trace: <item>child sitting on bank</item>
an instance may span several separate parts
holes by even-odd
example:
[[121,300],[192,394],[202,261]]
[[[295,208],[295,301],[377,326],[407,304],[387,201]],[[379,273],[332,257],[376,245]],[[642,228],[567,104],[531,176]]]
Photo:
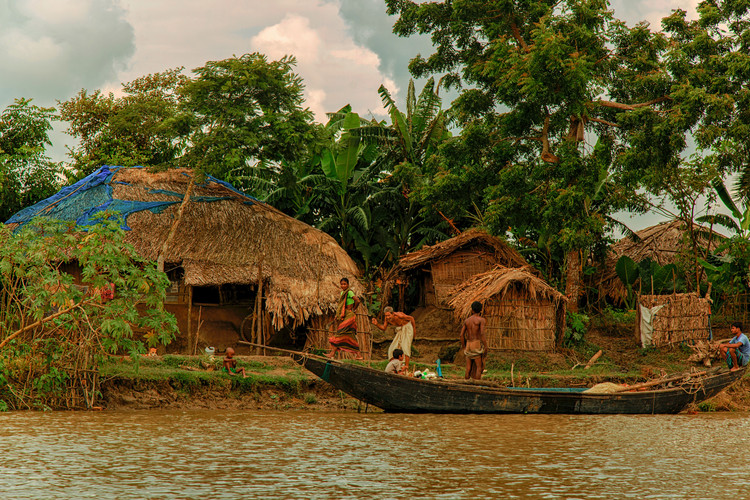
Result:
[[391,359],[386,367],[385,372],[391,374],[399,374],[404,375],[406,368],[404,362],[404,352],[400,349],[395,349],[393,352],[393,358]]
[[235,353],[234,348],[228,347],[226,351],[226,355],[223,361],[223,366],[222,370],[227,373],[233,376],[241,374],[243,378],[247,378],[244,368],[237,368],[237,362],[233,357]]

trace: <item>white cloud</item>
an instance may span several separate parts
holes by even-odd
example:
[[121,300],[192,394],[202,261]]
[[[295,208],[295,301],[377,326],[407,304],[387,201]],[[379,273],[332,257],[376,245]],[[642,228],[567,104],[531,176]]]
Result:
[[296,15],[288,15],[279,23],[265,28],[251,40],[251,45],[254,49],[264,53],[270,58],[279,59],[288,54],[293,54],[298,60],[302,60],[308,63],[315,63],[319,58],[321,41],[317,32],[310,27],[310,20]]
[[113,0],[100,0],[96,2],[85,0],[7,0],[0,3],[0,65],[3,69],[2,82],[0,89],[0,107],[4,107],[15,98],[25,97],[34,99],[35,104],[51,105],[56,99],[65,100],[83,87],[94,88],[113,78],[133,51],[132,27],[123,19],[123,12]]
[[356,44],[351,37],[345,24],[338,14],[337,6],[333,4],[320,4],[317,11],[312,12],[306,17],[297,14],[287,15],[277,23],[262,30],[251,41],[252,50],[264,53],[273,58],[279,58],[285,55],[294,55],[297,61],[296,71],[304,80],[306,87],[305,95],[308,107],[314,112],[317,120],[321,122],[328,121],[324,113],[336,111],[346,104],[351,104],[354,111],[366,116],[372,113],[382,116],[384,112],[376,89],[389,79],[379,70],[380,62],[378,55],[369,49]]

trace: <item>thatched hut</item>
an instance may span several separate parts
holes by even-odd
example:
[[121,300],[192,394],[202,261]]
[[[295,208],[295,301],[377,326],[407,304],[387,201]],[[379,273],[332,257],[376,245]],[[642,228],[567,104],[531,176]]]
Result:
[[[690,251],[686,246],[686,237],[684,223],[678,220],[674,220],[649,227],[635,233],[635,239],[631,236],[624,238],[612,245],[605,261],[603,269],[597,276],[596,286],[601,297],[608,297],[617,302],[624,302],[627,296],[627,291],[616,271],[616,265],[621,256],[627,256],[637,263],[649,258],[661,266],[669,264],[678,263],[679,256]],[[714,231],[710,236],[706,236],[709,232],[708,228],[695,225],[695,229],[699,236],[698,240],[703,248],[715,249],[724,237]],[[648,291],[644,287],[643,294]]]
[[565,325],[566,297],[539,278],[526,270],[497,266],[491,270],[474,276],[453,289],[448,303],[453,309],[456,320],[464,319],[472,314],[471,304],[476,301],[483,305],[482,315],[486,318],[486,335],[490,349],[500,350],[551,351],[562,342]]
[[478,229],[472,229],[462,233],[455,237],[431,246],[426,246],[401,258],[398,265],[398,272],[411,280],[416,280],[419,287],[419,306],[434,306],[442,308],[450,308],[448,304],[449,292],[456,286],[476,275],[487,271],[498,265],[517,268],[530,266],[522,255],[502,240]]
[[222,348],[244,339],[264,343],[282,329],[293,337],[302,326],[322,331],[332,317],[339,293],[338,284],[341,277],[348,277],[355,293],[362,293],[356,265],[332,237],[210,176],[194,180],[193,170],[176,169],[155,173],[139,167],[128,168],[106,166],[50,198],[20,212],[7,222],[15,228],[38,216],[71,221],[83,226],[96,223],[92,218],[95,213],[109,209],[123,214],[127,231],[126,240],[146,259],[157,261],[162,257],[165,270],[172,284],[167,293],[166,306],[177,318],[181,335],[176,344],[182,352],[194,352],[200,342]]
[[639,306],[636,313],[635,335],[637,340],[644,347],[652,346],[657,347],[679,343],[685,341],[707,340],[709,338],[711,309],[709,299],[701,297],[695,293],[684,293],[668,295],[643,295],[638,298]]

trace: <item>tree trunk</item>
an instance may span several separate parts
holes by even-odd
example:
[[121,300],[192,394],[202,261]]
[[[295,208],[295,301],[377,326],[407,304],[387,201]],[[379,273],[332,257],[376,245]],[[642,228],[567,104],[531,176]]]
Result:
[[581,294],[582,282],[581,284],[582,274],[582,263],[580,250],[576,249],[571,251],[567,255],[566,290],[566,295],[568,299],[567,310],[571,312],[578,312],[578,301]]

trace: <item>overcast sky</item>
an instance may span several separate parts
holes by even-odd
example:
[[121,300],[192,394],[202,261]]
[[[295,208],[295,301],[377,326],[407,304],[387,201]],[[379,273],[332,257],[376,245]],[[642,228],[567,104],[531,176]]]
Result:
[[[297,73],[304,79],[306,103],[320,121],[325,121],[325,113],[349,104],[363,116],[382,115],[382,108],[377,89],[383,83],[400,103],[409,80],[407,63],[415,54],[431,54],[429,40],[424,37],[403,39],[392,34],[393,18],[386,15],[384,1],[378,0],[0,0],[0,109],[4,109],[16,97],[32,98],[35,104],[49,106],[73,97],[80,89],[118,91],[122,83],[143,75],[181,66],[188,71],[211,61],[258,51],[275,60],[289,53],[297,58]],[[662,18],[676,8],[683,8],[693,18],[697,0],[613,0],[612,6],[617,16],[631,24],[645,19],[656,29]],[[55,159],[64,159],[64,143],[71,140],[58,132],[53,135]]]

